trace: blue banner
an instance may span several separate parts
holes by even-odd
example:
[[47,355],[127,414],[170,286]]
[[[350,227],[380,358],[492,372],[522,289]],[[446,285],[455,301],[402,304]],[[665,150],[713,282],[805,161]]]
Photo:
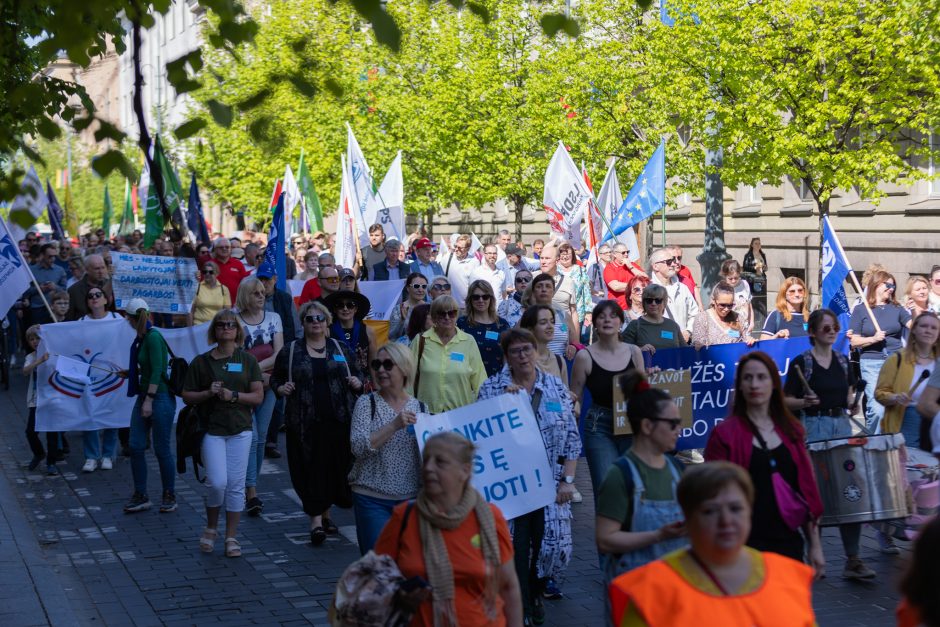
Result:
[[286,270],[286,265],[284,203],[284,192],[279,195],[270,229],[267,246],[265,252],[263,262],[274,266],[277,278],[276,287],[281,290],[287,291]]
[[189,230],[196,235],[199,241],[205,244],[209,244],[209,237],[202,209],[195,173],[193,171],[189,193],[189,197],[187,205],[187,225]]
[[53,234],[54,239],[61,241],[66,239],[62,224],[64,213],[47,179],[47,191],[48,203],[47,212],[51,229]]

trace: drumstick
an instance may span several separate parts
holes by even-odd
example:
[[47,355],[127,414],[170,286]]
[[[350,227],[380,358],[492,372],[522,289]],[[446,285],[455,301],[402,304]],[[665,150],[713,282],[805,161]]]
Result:
[[793,364],[793,368],[798,377],[803,385],[805,394],[811,394],[815,395],[815,392],[811,388],[808,383],[801,369],[798,364]]
[[930,377],[931,373],[930,371],[926,370],[921,373],[921,375],[918,380],[914,382],[907,395],[907,396],[912,397],[914,393],[924,380]]

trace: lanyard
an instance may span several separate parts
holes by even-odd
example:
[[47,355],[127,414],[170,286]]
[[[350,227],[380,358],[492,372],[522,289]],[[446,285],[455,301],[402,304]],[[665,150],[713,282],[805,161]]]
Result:
[[714,573],[697,555],[691,548],[688,553],[703,572],[724,596],[730,596],[730,594]]

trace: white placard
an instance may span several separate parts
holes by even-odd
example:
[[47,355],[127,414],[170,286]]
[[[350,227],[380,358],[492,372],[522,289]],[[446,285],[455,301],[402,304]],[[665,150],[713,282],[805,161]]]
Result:
[[189,313],[198,288],[196,260],[191,259],[122,253],[112,253],[114,272],[112,279],[116,309],[122,310],[132,298],[142,298],[147,302],[151,312],[179,314]]
[[405,279],[377,281],[363,281],[359,283],[359,291],[370,300],[371,310],[368,317],[372,320],[390,320],[391,315],[400,299],[406,283]]

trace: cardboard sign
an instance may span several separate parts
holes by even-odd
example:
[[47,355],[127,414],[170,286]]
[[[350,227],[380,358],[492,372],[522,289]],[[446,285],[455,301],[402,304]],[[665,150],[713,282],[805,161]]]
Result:
[[[682,428],[692,428],[693,420],[692,393],[692,378],[690,369],[669,369],[648,375],[650,386],[667,392],[678,406]],[[632,434],[632,429],[627,419],[627,401],[624,397],[619,380],[625,375],[621,375],[614,380],[613,395],[613,417],[614,435],[627,435]]]
[[125,253],[112,253],[114,272],[112,280],[116,310],[123,309],[132,298],[142,298],[147,302],[151,312],[179,314],[189,313],[198,288],[196,259],[192,259],[146,255],[136,255]]

